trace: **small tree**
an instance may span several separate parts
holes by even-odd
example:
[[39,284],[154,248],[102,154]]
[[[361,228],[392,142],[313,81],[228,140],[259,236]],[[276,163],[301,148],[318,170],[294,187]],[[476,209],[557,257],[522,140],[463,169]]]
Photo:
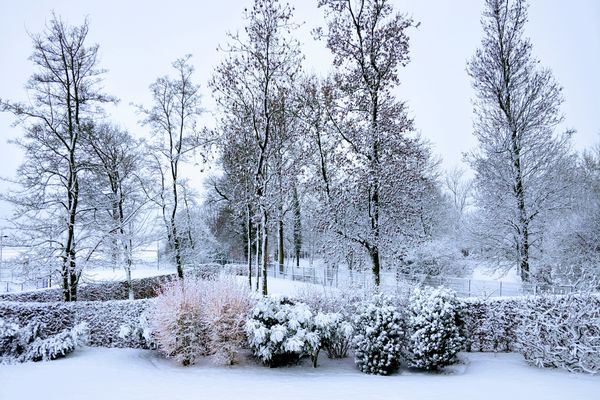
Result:
[[100,242],[108,242],[110,258],[114,268],[118,266],[123,268],[126,274],[129,297],[132,301],[134,295],[131,283],[131,274],[133,263],[134,237],[138,239],[141,235],[135,233],[133,229],[142,218],[142,213],[147,203],[141,187],[142,183],[139,177],[141,167],[142,155],[140,151],[141,143],[133,138],[128,132],[107,124],[98,124],[92,128],[85,144],[88,152],[88,168],[91,173],[87,185],[95,189],[90,195],[89,203],[95,208],[94,219],[94,224],[101,233]]

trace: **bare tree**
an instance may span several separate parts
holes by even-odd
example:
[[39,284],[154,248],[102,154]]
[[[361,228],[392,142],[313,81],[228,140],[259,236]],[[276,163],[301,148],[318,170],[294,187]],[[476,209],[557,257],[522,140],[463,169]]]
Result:
[[[329,213],[337,217],[330,220],[336,233],[368,254],[375,284],[379,286],[382,254],[384,250],[391,256],[392,244],[405,241],[412,229],[410,220],[419,212],[415,204],[418,188],[424,176],[421,166],[428,165],[428,151],[418,139],[409,135],[413,128],[412,120],[408,118],[404,103],[397,101],[392,91],[399,85],[398,69],[407,64],[409,43],[407,31],[413,24],[412,20],[394,11],[388,0],[319,0],[319,6],[324,8],[328,20],[327,32],[316,30],[317,37],[326,39],[327,46],[333,54],[336,73],[323,94],[326,104],[326,120],[337,139],[337,156],[320,157],[320,173],[325,182],[325,189],[329,194]],[[317,133],[318,147],[323,150],[323,136]],[[335,162],[326,166],[327,157]],[[336,163],[338,173],[335,177],[333,167]]]
[[516,261],[523,281],[530,280],[531,249],[539,246],[543,237],[544,223],[551,213],[564,207],[569,181],[560,178],[560,173],[566,169],[570,159],[569,133],[557,137],[553,131],[563,119],[560,109],[563,99],[560,88],[549,69],[541,68],[532,55],[532,43],[523,35],[527,18],[527,3],[523,0],[486,0],[482,21],[484,36],[481,45],[467,67],[476,94],[474,132],[479,142],[479,149],[468,158],[475,171],[475,193],[476,205],[481,211],[481,240],[485,247],[492,248],[499,260]]
[[32,234],[33,244],[47,248],[49,242],[54,251],[60,253],[61,265],[60,270],[65,301],[77,301],[77,288],[82,266],[77,264],[80,234],[83,228],[79,223],[82,215],[88,210],[80,204],[81,182],[84,166],[82,162],[81,143],[88,134],[91,124],[98,114],[100,105],[115,100],[100,91],[100,77],[104,71],[98,68],[98,45],[87,46],[86,41],[89,27],[87,19],[81,26],[71,27],[54,14],[44,32],[32,36],[34,50],[30,58],[37,69],[26,86],[31,99],[29,103],[0,102],[2,110],[12,112],[25,130],[23,138],[16,140],[16,144],[22,147],[25,153],[25,160],[18,172],[18,182],[24,189],[9,199],[17,205],[17,214],[21,229]]
[[[247,121],[249,129],[243,129],[235,132],[246,134],[250,146],[252,165],[252,202],[256,204],[259,210],[259,223],[261,227],[262,263],[262,292],[266,295],[268,291],[267,281],[268,245],[273,205],[272,189],[270,185],[273,169],[271,159],[273,155],[276,118],[284,112],[280,99],[281,93],[291,86],[294,77],[298,75],[300,67],[300,56],[297,42],[285,33],[297,26],[291,21],[292,9],[287,5],[283,6],[276,0],[256,0],[252,9],[246,11],[245,37],[235,34],[229,34],[230,42],[223,50],[229,55],[217,68],[210,84],[216,97],[217,102],[227,116],[233,115],[238,121]],[[234,132],[220,129],[223,142],[227,142],[226,136]]]
[[142,182],[139,176],[142,162],[141,143],[133,138],[128,132],[108,124],[97,124],[92,128],[85,144],[89,153],[88,167],[91,172],[89,186],[95,187],[95,190],[88,190],[89,204],[94,206],[95,211],[94,221],[96,226],[101,234],[100,245],[108,239],[113,267],[118,266],[122,267],[126,274],[129,298],[133,299],[134,295],[131,283],[131,274],[133,262],[134,239],[140,238],[132,228],[137,227],[138,220],[144,221],[143,211],[148,203],[147,198],[143,195]]
[[153,104],[150,108],[138,107],[144,117],[143,124],[150,127],[155,136],[150,148],[155,154],[155,167],[159,175],[161,193],[154,197],[159,201],[167,231],[168,242],[174,254],[178,276],[183,279],[182,232],[177,222],[178,209],[182,200],[180,189],[181,174],[180,169],[181,164],[192,153],[202,148],[207,142],[197,129],[197,118],[201,114],[199,86],[193,83],[192,76],[194,69],[189,61],[192,56],[188,55],[173,62],[175,77],[165,76],[157,79],[150,87],[153,99]]

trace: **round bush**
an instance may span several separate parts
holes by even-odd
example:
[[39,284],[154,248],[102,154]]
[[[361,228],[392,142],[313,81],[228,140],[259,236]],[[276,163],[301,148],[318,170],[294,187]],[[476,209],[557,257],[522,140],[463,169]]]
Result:
[[398,368],[401,354],[401,348],[404,338],[403,322],[400,314],[395,306],[391,296],[377,294],[366,304],[362,308],[355,321],[356,333],[353,342],[355,354],[355,363],[361,371],[370,374],[387,375],[394,371]]
[[321,339],[314,326],[312,313],[307,305],[301,302],[297,303],[285,297],[279,296],[270,296],[262,298],[251,311],[250,316],[245,325],[249,345],[254,355],[266,365],[272,367],[296,362],[304,355],[316,355],[321,346]]
[[455,362],[457,353],[462,349],[464,344],[463,323],[460,304],[453,291],[443,288],[428,288],[416,289],[411,297],[409,302],[408,335],[406,354],[410,366],[428,370],[435,370]]

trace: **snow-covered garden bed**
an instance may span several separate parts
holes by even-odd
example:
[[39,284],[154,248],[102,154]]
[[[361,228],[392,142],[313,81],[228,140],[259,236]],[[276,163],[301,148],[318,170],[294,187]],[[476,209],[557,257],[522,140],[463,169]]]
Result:
[[152,351],[128,349],[82,348],[66,358],[46,363],[30,363],[14,365],[0,365],[0,399],[32,399],[59,400],[66,396],[89,400],[122,399],[134,400],[171,399],[258,399],[262,400],[327,399],[393,399],[496,400],[519,399],[536,400],[597,399],[600,392],[600,377],[531,367],[518,354],[460,353],[461,363],[436,374],[410,371],[386,377],[363,374],[358,371],[351,359],[331,360],[323,357],[317,369],[310,368],[308,359],[305,365],[271,369],[246,361],[231,367],[218,367],[208,362],[184,368]]

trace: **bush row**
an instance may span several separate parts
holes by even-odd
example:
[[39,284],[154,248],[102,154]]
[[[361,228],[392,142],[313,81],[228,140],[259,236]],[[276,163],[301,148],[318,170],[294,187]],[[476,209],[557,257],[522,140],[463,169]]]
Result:
[[600,297],[596,295],[571,295],[565,296],[530,297],[524,298],[484,300],[464,300],[466,322],[467,338],[466,351],[504,352],[520,352],[530,364],[542,367],[554,367],[576,372],[600,373]]
[[74,328],[78,323],[86,323],[89,330],[88,344],[92,346],[146,348],[147,344],[138,337],[120,337],[119,333],[122,326],[139,319],[143,312],[148,309],[153,302],[150,298],[142,300],[132,300],[97,302],[52,302],[42,303],[0,302],[0,319],[8,323],[12,323],[22,327],[32,323],[38,324],[41,328],[43,336],[57,335],[66,330]]
[[[114,282],[83,283],[78,286],[78,301],[95,301],[128,300],[128,287],[126,282],[120,281]],[[59,302],[63,300],[62,289],[57,288],[46,289],[0,294],[0,301],[31,302]],[[131,280],[135,299],[143,299],[155,297],[160,287],[166,282],[173,279],[175,275],[158,276]]]
[[36,303],[0,302],[0,319],[23,327],[32,322],[43,327],[43,336],[60,334],[84,321],[89,329],[89,344],[93,346],[146,348],[156,347],[164,354],[186,364],[193,363],[198,357],[210,355],[227,364],[235,362],[239,349],[248,346],[257,358],[267,365],[275,365],[309,355],[315,363],[318,350],[325,349],[330,357],[344,357],[352,346],[359,368],[365,372],[383,374],[391,372],[402,362],[414,367],[430,369],[453,362],[455,353],[463,347],[467,351],[519,352],[533,365],[593,373],[600,373],[600,296],[577,296],[458,300],[447,291],[415,290],[412,299],[379,297],[357,292],[338,291],[302,293],[298,300],[269,298],[257,302],[249,293],[230,282],[206,281],[190,278],[184,284],[172,282],[163,286],[158,299],[150,300],[65,303],[61,302]]

